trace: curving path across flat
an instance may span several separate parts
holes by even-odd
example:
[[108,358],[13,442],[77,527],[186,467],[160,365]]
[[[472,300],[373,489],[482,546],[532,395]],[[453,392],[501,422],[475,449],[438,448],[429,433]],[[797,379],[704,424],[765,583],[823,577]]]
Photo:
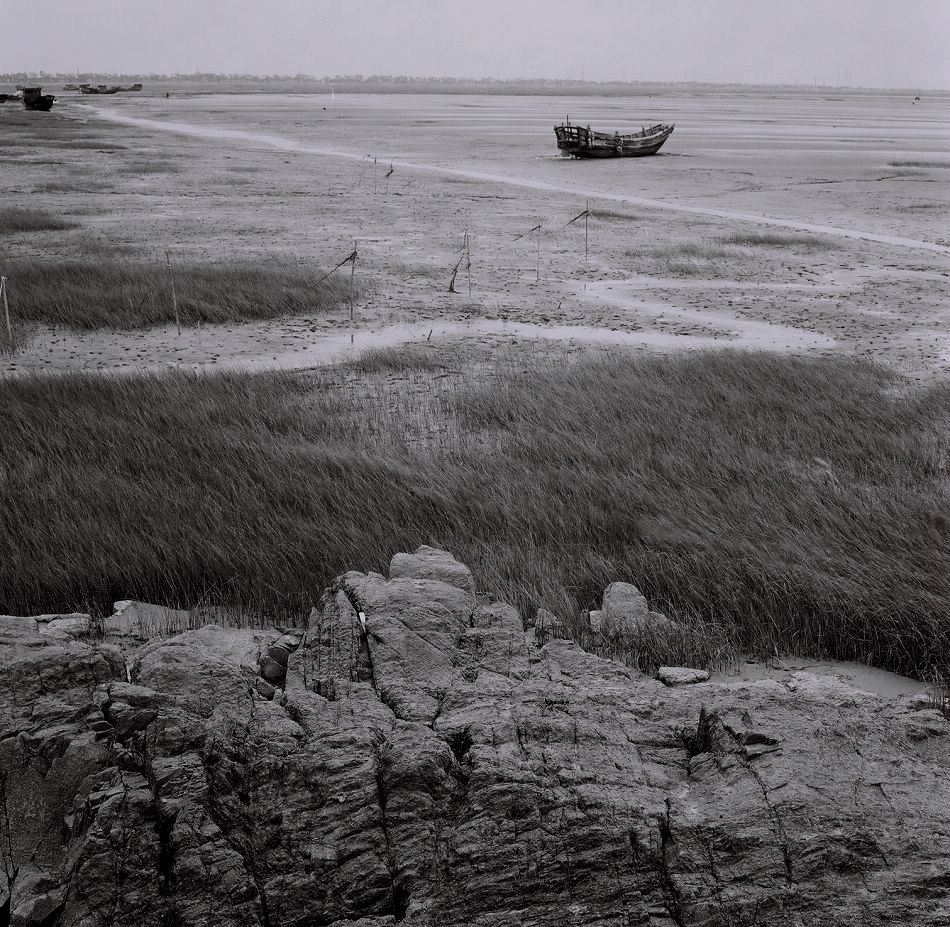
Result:
[[[458,168],[452,168],[430,163],[393,159],[391,164],[403,170],[434,173],[548,192],[561,193],[598,200],[751,223],[773,227],[835,237],[871,241],[900,248],[920,250],[950,257],[950,247],[932,242],[862,230],[850,229],[719,209],[585,189],[575,185],[567,185]],[[201,138],[246,142],[270,147],[280,150],[360,161],[365,160],[365,155],[304,144],[292,139],[273,134],[152,119],[127,115],[104,107],[76,104],[103,119],[127,125]]]

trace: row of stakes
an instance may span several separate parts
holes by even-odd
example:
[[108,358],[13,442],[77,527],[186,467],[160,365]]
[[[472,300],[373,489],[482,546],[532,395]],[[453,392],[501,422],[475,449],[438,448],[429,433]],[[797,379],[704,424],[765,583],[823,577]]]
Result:
[[[457,293],[455,285],[459,271],[463,269],[467,272],[468,295],[470,299],[472,288],[471,235],[466,228],[459,258],[452,270],[448,290],[452,294]],[[358,256],[358,242],[354,241],[353,250],[332,269],[317,281],[315,285],[319,285],[340,269],[349,264],[350,268],[349,293],[348,298],[350,323],[354,323],[355,273]],[[2,302],[8,347],[15,350],[7,292],[7,276],[0,276],[0,298]],[[589,221],[591,214],[588,202],[584,210],[566,223],[564,229],[583,219],[585,234],[585,289],[589,266]],[[181,324],[174,276],[169,251],[165,254],[177,334],[181,336]],[[515,236],[515,242],[537,232],[537,249],[536,282],[540,281],[541,238],[544,225],[540,222],[525,232]],[[391,169],[387,177],[392,173]]]

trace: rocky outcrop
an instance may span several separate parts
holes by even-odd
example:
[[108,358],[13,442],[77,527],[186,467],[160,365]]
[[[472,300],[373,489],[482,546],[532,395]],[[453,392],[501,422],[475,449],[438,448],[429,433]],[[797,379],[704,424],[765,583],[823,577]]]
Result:
[[880,699],[831,679],[797,673],[788,684],[697,682],[673,687],[554,637],[537,647],[510,606],[478,601],[470,575],[445,553],[429,549],[396,559],[391,575],[347,573],[326,591],[303,630],[249,631],[209,626],[120,651],[106,643],[41,633],[35,619],[0,619],[0,666],[8,683],[0,691],[0,907],[10,925],[234,925],[367,927],[697,925],[947,924],[950,912],[950,725],[936,708]]

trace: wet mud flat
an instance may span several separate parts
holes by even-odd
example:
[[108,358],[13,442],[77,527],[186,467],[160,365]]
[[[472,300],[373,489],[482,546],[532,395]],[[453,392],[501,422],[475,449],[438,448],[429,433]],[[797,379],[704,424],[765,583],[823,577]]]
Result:
[[[55,118],[121,147],[109,152],[8,147],[1,182],[6,199],[75,218],[75,230],[7,237],[7,255],[122,262],[140,259],[211,264],[282,261],[323,271],[358,247],[357,290],[352,323],[348,308],[250,323],[120,330],[75,331],[31,326],[17,354],[0,359],[8,371],[184,366],[305,367],[372,347],[428,339],[537,338],[637,350],[674,350],[721,346],[868,357],[920,378],[941,374],[950,362],[946,318],[950,301],[949,102],[937,96],[916,107],[900,94],[759,93],[719,96],[678,93],[636,100],[489,97],[241,95],[120,98],[103,105],[64,98]],[[660,119],[677,123],[676,131],[657,157],[585,163],[557,157],[552,126],[565,117],[619,130]],[[468,234],[470,262],[448,288]],[[568,221],[589,207],[586,261],[584,223]]]

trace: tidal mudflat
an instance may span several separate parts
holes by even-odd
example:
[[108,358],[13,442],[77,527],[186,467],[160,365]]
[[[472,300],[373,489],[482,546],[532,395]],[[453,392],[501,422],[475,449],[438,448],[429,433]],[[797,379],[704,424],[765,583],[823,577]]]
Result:
[[[438,338],[492,344],[535,339],[669,351],[719,345],[822,355],[853,354],[928,380],[950,367],[947,319],[950,303],[950,100],[937,95],[914,107],[905,94],[756,91],[739,94],[670,94],[636,99],[474,96],[252,94],[118,98],[97,105],[67,99],[45,118],[59,120],[62,141],[53,146],[17,146],[15,128],[4,132],[3,199],[73,221],[74,228],[4,235],[14,322],[17,310],[17,260],[53,262],[95,256],[118,266],[138,260],[186,265],[283,264],[326,271],[358,248],[354,320],[347,301],[310,313],[305,306],[268,321],[173,325],[85,330],[32,325],[17,355],[0,358],[3,369],[16,371],[183,366],[305,366],[381,344]],[[677,124],[662,152],[651,158],[582,163],[557,156],[552,127],[564,117],[620,131],[659,119]],[[467,234],[470,257],[447,292]],[[586,260],[584,222],[567,223],[590,205]],[[96,137],[85,145],[69,144],[70,133]],[[346,288],[348,266],[334,276]]]
[[[346,568],[384,569],[393,552],[431,543],[451,547],[484,576],[484,592],[515,604],[529,622],[541,606],[571,626],[609,582],[629,579],[689,630],[652,653],[654,661],[712,665],[748,652],[857,660],[924,678],[947,678],[946,437],[950,267],[947,97],[912,103],[897,94],[756,91],[741,95],[671,93],[636,99],[459,96],[145,95],[92,104],[68,98],[49,115],[3,111],[0,240],[17,350],[0,352],[0,369],[16,375],[0,396],[6,429],[0,553],[10,610],[101,610],[130,595],[178,608],[212,600],[261,625],[280,612],[300,621],[314,596]],[[619,130],[662,119],[678,126],[659,156],[600,162],[559,158],[551,126],[567,117]],[[120,372],[162,376],[94,377],[89,372]]]

